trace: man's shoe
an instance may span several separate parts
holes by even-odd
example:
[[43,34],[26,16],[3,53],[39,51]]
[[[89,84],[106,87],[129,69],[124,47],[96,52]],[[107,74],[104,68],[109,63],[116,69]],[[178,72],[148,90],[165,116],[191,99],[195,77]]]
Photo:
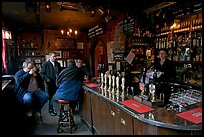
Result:
[[35,111],[35,116],[40,117],[41,115],[41,114],[38,110],[36,113]]
[[32,111],[28,111],[30,112],[26,112],[26,114],[28,117],[32,117],[33,113],[32,115]]
[[51,116],[56,116],[58,114],[56,112],[52,111],[49,112]]

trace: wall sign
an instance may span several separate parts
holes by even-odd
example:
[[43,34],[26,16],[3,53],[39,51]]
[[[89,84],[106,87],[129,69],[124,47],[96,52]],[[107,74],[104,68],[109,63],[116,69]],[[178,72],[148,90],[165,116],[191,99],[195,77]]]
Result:
[[122,21],[118,23],[117,24],[115,28],[114,42],[113,47],[113,53],[118,52],[124,52],[125,48],[126,36],[123,32],[123,22]]
[[125,18],[123,24],[123,30],[125,34],[129,34],[129,35],[134,33],[135,25],[135,20],[132,18]]
[[88,34],[89,38],[90,38],[100,35],[104,33],[104,27],[101,25],[97,25],[93,27],[88,30]]
[[124,52],[117,52],[113,53],[114,62],[115,61],[119,61],[123,60],[124,56]]

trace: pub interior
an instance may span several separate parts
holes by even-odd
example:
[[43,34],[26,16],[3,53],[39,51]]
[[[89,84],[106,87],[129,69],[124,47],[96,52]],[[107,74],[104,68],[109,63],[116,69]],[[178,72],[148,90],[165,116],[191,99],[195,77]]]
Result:
[[[81,58],[83,61],[83,66],[88,70],[90,75],[84,78],[83,87],[83,99],[79,111],[81,121],[88,130],[91,135],[202,135],[202,33],[202,2],[199,0],[175,1],[173,2],[144,0],[140,2],[128,0],[121,0],[115,1],[109,0],[99,0],[95,1],[91,0],[67,0],[67,2],[2,2],[2,79],[1,106],[3,115],[1,117],[1,127],[10,132],[15,129],[12,124],[16,126],[22,122],[15,113],[21,111],[21,107],[16,102],[13,93],[14,89],[15,73],[22,68],[23,61],[29,57],[40,71],[43,63],[49,60],[49,53],[54,51],[56,54],[56,59],[60,64],[63,69],[68,68],[68,60],[71,58]],[[165,50],[167,55],[166,59],[170,60],[175,68],[175,76],[173,80],[166,80],[173,75],[169,75],[164,81],[157,81],[165,73],[156,68],[155,62],[159,60],[160,52]],[[56,120],[56,135],[61,135],[58,130]],[[51,117],[50,115],[46,116],[42,112],[42,117]],[[72,134],[79,132],[77,128]],[[165,93],[169,91],[169,98]]]

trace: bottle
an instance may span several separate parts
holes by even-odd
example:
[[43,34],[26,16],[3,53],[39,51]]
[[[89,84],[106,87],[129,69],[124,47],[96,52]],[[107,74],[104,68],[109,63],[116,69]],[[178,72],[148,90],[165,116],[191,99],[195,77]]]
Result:
[[142,75],[143,77],[142,81],[145,85],[146,74],[146,70],[144,66]]
[[154,82],[155,80],[156,82],[157,76],[157,72],[155,68],[153,75]]

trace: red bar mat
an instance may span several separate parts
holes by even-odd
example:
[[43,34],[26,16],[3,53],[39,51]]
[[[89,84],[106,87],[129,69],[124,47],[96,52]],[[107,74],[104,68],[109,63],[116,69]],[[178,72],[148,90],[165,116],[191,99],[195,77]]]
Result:
[[191,109],[193,110],[188,110],[188,111],[176,114],[177,116],[182,117],[182,118],[192,122],[196,124],[203,122],[202,121],[202,108],[198,107],[200,108]]
[[148,112],[154,110],[154,109],[148,106],[142,104],[136,101],[132,100],[127,100],[120,102],[120,103],[138,112],[139,113],[143,113]]
[[92,83],[89,83],[85,84],[85,85],[91,88],[94,87],[98,87],[102,84],[98,83],[100,84]]

